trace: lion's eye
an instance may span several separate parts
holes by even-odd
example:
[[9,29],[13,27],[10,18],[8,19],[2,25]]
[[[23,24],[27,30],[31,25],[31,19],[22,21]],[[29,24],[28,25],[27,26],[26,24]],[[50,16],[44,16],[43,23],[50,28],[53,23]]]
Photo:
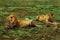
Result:
[[11,18],[13,18],[12,16]]

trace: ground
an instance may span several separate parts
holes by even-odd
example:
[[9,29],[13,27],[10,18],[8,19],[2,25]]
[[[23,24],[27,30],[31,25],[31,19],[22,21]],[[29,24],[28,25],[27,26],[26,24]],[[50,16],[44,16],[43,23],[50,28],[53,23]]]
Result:
[[55,1],[57,0],[53,1],[55,0],[51,1],[53,0],[43,0],[33,1],[35,0],[31,1],[27,0],[26,1],[18,0],[0,0],[0,39],[3,40],[60,40],[60,27],[56,29],[53,29],[55,28],[51,25],[50,27],[46,27],[45,24],[37,22],[36,24],[43,26],[41,27],[36,27],[32,28],[34,27],[30,28],[22,28],[18,29],[16,28],[8,30],[1,29],[5,26],[8,25],[6,18],[9,14],[13,14],[17,16],[19,20],[20,19],[28,18],[31,19],[36,19],[34,18],[38,15],[45,14],[48,12],[53,12],[55,16],[54,20],[55,18],[55,22],[56,21],[60,23],[60,1],[59,0]]

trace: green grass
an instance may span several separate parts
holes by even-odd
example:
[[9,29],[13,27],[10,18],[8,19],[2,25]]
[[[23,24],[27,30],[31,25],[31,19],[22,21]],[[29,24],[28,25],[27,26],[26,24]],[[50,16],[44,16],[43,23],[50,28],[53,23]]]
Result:
[[[53,12],[55,16],[55,18],[54,19],[58,22],[60,23],[60,0],[57,0],[55,3],[55,0],[51,1],[53,0],[44,0],[36,1],[32,0],[34,1],[31,1],[27,0],[29,1],[15,0],[0,0],[0,5],[1,3],[0,8],[0,39],[3,40],[60,40],[60,27],[56,29],[54,29],[54,28],[51,24],[50,27],[46,27],[46,24],[44,24],[40,22],[35,22],[36,25],[39,25],[43,27],[36,27],[32,28],[34,27],[30,28],[22,28],[18,29],[16,28],[8,30],[1,29],[5,27],[3,26],[6,26],[8,24],[6,18],[6,17],[12,13],[12,14],[16,15],[18,19],[23,19],[27,18],[31,19],[35,19],[36,16],[39,15],[45,14],[49,12]],[[59,26],[60,26],[60,25],[59,24]]]
[[[0,39],[4,40],[12,40],[10,39],[14,40],[12,39],[23,40],[29,40],[27,39],[32,40],[58,40],[60,36],[60,28],[59,28],[55,30],[54,31],[52,27],[47,28],[49,27],[44,27],[40,28],[36,27],[37,28],[32,28],[26,29],[22,28],[24,29],[17,29],[5,30],[0,30]],[[2,35],[2,36],[1,37],[1,35]],[[3,38],[4,39],[2,39],[2,38]]]

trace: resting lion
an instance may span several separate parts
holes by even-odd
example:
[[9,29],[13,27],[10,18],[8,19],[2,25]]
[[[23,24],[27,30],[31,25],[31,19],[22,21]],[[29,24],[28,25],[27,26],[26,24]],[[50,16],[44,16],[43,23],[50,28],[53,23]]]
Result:
[[54,19],[54,15],[51,13],[49,13],[45,15],[40,15],[36,17],[36,20],[42,22],[46,23],[47,22],[53,22],[54,21],[53,17]]
[[9,29],[16,27],[18,28],[22,27],[26,27],[33,26],[35,27],[34,23],[33,25],[33,20],[31,20],[27,18],[23,20],[18,20],[16,16],[12,15],[9,15],[7,18],[8,23],[9,21],[9,25],[6,27],[4,28]]
[[55,26],[59,25],[57,24],[59,23],[55,22],[53,13],[47,13],[49,14],[41,15],[40,15],[36,17],[36,21],[43,22],[44,23],[51,24]]

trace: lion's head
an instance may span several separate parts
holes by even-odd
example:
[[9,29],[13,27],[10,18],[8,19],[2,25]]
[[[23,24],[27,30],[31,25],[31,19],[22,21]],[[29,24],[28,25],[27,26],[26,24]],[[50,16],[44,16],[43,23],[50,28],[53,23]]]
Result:
[[54,14],[50,12],[47,14],[46,14],[48,18],[49,23],[50,22],[53,22],[54,20]]
[[17,17],[13,15],[9,15],[7,18],[7,21],[12,24],[16,21],[17,21]]
[[7,18],[7,20],[9,24],[9,28],[13,28],[13,27],[17,26],[18,22],[17,17],[13,15],[9,15]]

